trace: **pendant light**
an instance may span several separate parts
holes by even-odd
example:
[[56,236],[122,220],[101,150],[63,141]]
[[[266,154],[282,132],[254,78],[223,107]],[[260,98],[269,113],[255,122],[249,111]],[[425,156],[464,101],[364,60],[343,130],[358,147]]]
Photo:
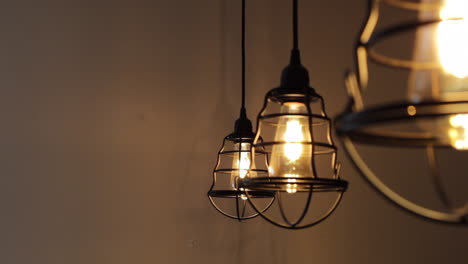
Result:
[[[422,218],[444,223],[467,224],[468,217],[468,204],[454,205],[442,185],[442,179],[435,151],[439,149],[466,151],[468,146],[468,1],[452,0],[423,0],[414,2],[399,0],[368,0],[368,11],[366,21],[361,31],[355,50],[357,73],[349,72],[346,78],[349,101],[348,108],[336,119],[336,129],[348,155],[365,180],[379,193],[397,206]],[[428,177],[432,182],[443,207],[439,209],[430,209],[403,196],[389,186],[371,170],[358,151],[355,145],[369,145],[379,147],[397,147],[403,150],[418,149],[425,153],[429,170]],[[370,85],[369,64],[384,70],[386,74],[400,74],[404,77],[393,78],[394,82],[404,78],[404,83],[398,87],[392,84],[393,98],[400,87],[404,88],[401,97],[396,100],[384,100],[379,103],[372,102],[373,97],[365,97],[374,87],[374,79]],[[402,23],[375,31],[376,27],[382,23],[384,7],[416,16],[416,22]],[[400,45],[408,48],[411,58],[404,58],[403,48],[398,48],[399,56],[384,47]],[[407,182],[402,178],[402,184]]]
[[[239,119],[235,122],[234,131],[224,138],[222,147],[219,152],[217,162],[213,174],[213,181],[208,194],[209,201],[220,213],[230,218],[239,220],[239,221],[253,218],[259,215],[256,211],[250,208],[243,188],[239,188],[239,180],[243,179],[247,174],[249,170],[251,174],[267,174],[266,153],[260,149],[254,154],[258,157],[253,161],[251,154],[251,149],[255,134],[252,131],[252,126],[251,122],[247,117],[245,105],[245,0],[242,0],[242,15],[241,30],[242,34],[241,45],[242,71],[242,80],[241,91],[242,101]],[[267,210],[274,200],[274,192],[268,191],[251,191],[251,200],[258,200],[261,205],[262,211]]]
[[[298,43],[298,0],[292,0],[293,17],[293,46],[289,65],[282,71],[281,85],[269,91],[265,98],[263,107],[258,116],[257,123],[257,132],[253,142],[252,155],[253,160],[257,159],[257,150],[265,148],[268,154],[268,175],[255,173],[252,169],[241,182],[241,186],[246,189],[246,195],[253,208],[266,220],[277,226],[289,229],[299,229],[309,227],[319,223],[326,219],[337,207],[347,186],[347,182],[339,178],[340,165],[337,161],[337,151],[331,136],[331,122],[325,112],[323,99],[314,89],[309,86],[309,78],[307,69],[301,65]],[[263,211],[255,199],[254,191],[273,191],[277,194],[274,203],[268,211]],[[325,199],[329,204],[323,208],[313,208],[312,199],[317,202],[327,195],[325,193],[333,194],[331,199]]]

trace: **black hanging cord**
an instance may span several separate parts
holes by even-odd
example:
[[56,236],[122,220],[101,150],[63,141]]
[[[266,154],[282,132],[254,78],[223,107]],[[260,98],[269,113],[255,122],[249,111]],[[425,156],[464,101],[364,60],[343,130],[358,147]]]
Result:
[[292,22],[293,36],[293,47],[290,60],[290,64],[293,65],[301,65],[300,58],[299,46],[298,19],[298,0],[292,0],[292,16],[293,24]]
[[240,116],[235,125],[235,131],[239,137],[253,137],[254,135],[252,131],[252,126],[251,122],[247,117],[245,106],[246,81],[245,74],[246,70],[245,63],[246,58],[245,53],[245,20],[246,0],[242,0],[242,7],[241,36],[241,57],[242,61],[241,63],[242,67],[241,71],[241,75],[242,80],[241,89],[242,102],[241,103]]
[[299,50],[298,39],[298,0],[293,0],[293,50]]
[[284,87],[296,90],[309,89],[309,77],[307,69],[301,64],[301,61],[299,48],[298,15],[298,0],[292,0],[292,27],[293,47],[291,51],[290,62],[288,66],[283,69],[281,80],[281,86]]
[[245,63],[245,0],[242,0],[242,11],[241,36],[241,48],[242,68],[242,103],[241,112],[245,112]]

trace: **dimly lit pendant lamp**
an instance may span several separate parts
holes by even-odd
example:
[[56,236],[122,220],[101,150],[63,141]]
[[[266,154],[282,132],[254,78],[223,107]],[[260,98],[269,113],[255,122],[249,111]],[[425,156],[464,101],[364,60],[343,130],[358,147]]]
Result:
[[[245,106],[245,0],[242,0],[242,38],[241,42],[242,70],[242,104],[239,118],[235,123],[234,132],[225,137],[221,149],[218,154],[218,158],[217,163],[213,172],[213,183],[208,193],[208,197],[213,206],[221,213],[228,217],[239,220],[246,220],[258,216],[258,213],[250,207],[243,189],[239,187],[239,180],[243,179],[247,174],[250,169],[250,174],[263,173],[267,173],[266,154],[261,149],[257,150],[255,162],[251,157],[251,147],[255,135],[252,131],[252,126],[251,121],[247,118]],[[260,191],[251,191],[251,200],[258,200],[261,205],[261,211],[267,210],[274,200],[274,192],[258,190]]]
[[[468,203],[455,205],[450,200],[449,194],[444,190],[436,156],[437,149],[468,150],[468,0],[428,0],[414,1],[392,0],[368,0],[368,10],[367,19],[360,34],[355,50],[357,73],[349,73],[345,79],[350,101],[348,107],[336,120],[336,129],[349,156],[366,181],[387,199],[402,208],[420,217],[446,223],[467,224]],[[356,145],[367,145],[379,147],[397,147],[404,151],[420,149],[426,155],[429,171],[428,176],[433,183],[443,208],[439,209],[430,209],[400,195],[374,173],[358,152]],[[375,30],[376,26],[386,22],[380,14],[385,12],[387,8],[415,17],[412,22],[385,27],[381,30]],[[386,80],[376,87],[376,81],[369,72],[369,65],[373,65],[372,71],[385,71]],[[380,88],[388,97],[376,102],[376,91],[373,97],[368,95],[371,91]],[[395,173],[393,177],[399,177],[401,185],[405,185],[408,179]],[[466,178],[466,171],[457,171],[459,179]],[[390,156],[388,163],[393,164]]]
[[[309,227],[319,223],[327,218],[337,207],[347,186],[347,182],[339,179],[340,166],[337,162],[337,151],[331,136],[332,129],[330,120],[325,113],[323,99],[309,84],[308,71],[301,65],[298,44],[298,0],[293,0],[293,46],[290,63],[282,72],[281,85],[277,88],[270,90],[265,98],[263,107],[258,116],[257,123],[257,132],[253,143],[252,156],[254,162],[258,157],[257,149],[265,148],[268,154],[268,172],[249,172],[246,178],[241,181],[241,186],[246,189],[246,195],[253,208],[264,218],[271,223],[277,226],[290,229],[297,229]],[[254,198],[254,193],[260,191],[273,191],[277,194],[274,203],[268,211],[262,211],[262,207]]]

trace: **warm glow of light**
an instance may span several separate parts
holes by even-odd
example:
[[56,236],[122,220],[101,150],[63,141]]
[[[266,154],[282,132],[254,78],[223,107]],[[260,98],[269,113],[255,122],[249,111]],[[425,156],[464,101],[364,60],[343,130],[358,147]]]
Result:
[[[248,197],[246,195],[242,194],[240,195],[242,196],[240,196],[243,201],[244,199],[244,201],[248,199]],[[244,191],[244,189],[242,188],[239,189],[242,191]]]
[[308,117],[302,114],[307,113],[307,108],[305,104],[293,102],[285,102],[281,108],[281,113],[289,115],[280,116],[275,127],[276,128],[274,140],[281,143],[273,145],[271,153],[270,163],[268,168],[270,176],[288,178],[285,190],[289,193],[296,193],[298,190],[297,178],[302,177],[314,177],[311,164],[312,154],[311,135],[309,127],[309,121]]
[[251,163],[250,157],[250,153],[242,152],[241,154],[240,152],[239,167],[239,176],[240,178],[244,178],[246,176]]
[[[287,184],[286,187],[286,191],[289,193],[296,193],[297,191],[297,184]],[[296,177],[299,175],[289,174],[284,175],[287,177]],[[288,179],[287,181],[291,183],[295,183],[296,181],[296,179]]]
[[[256,167],[250,168],[251,164],[251,155],[250,150],[251,144],[247,142],[241,143],[235,143],[235,150],[232,163],[232,168],[235,170],[231,174],[231,184],[234,189],[236,189],[238,184],[237,182],[238,178],[244,179],[249,172],[249,169],[254,169]],[[246,195],[242,194],[241,195],[242,200],[247,200]],[[251,172],[250,175],[255,176],[255,172]],[[239,188],[240,191],[243,191],[243,188]]]
[[441,19],[459,18],[463,18],[460,20],[444,21],[440,23],[437,33],[437,42],[439,59],[444,71],[458,78],[464,78],[468,76],[468,20],[464,18],[468,18],[468,0],[445,0],[439,15]]
[[[468,77],[468,18],[468,5],[468,1],[464,0],[444,0],[442,8],[439,14],[441,19],[459,19],[461,20],[444,21],[440,23],[437,33],[437,40],[439,60],[445,72],[455,77],[460,79]],[[448,135],[452,146],[457,149],[468,149],[468,114],[458,114],[450,117],[449,121],[450,125],[448,129]]]
[[290,142],[300,142],[304,140],[304,136],[302,132],[302,126],[299,120],[290,120],[292,121],[288,121],[286,127],[286,131],[284,135],[284,140],[288,142],[287,144],[284,145],[284,149],[286,157],[291,161],[295,161],[298,160],[301,155],[303,151],[302,144],[300,143],[288,143]]
[[411,105],[407,107],[407,111],[408,115],[412,116],[416,115],[417,111],[415,106]]
[[451,127],[448,132],[450,138],[451,144],[454,148],[461,150],[467,150],[468,148],[468,114],[457,114],[450,117],[450,123]]
[[239,176],[240,178],[244,178],[247,174],[251,164],[250,151],[250,143],[245,142],[243,143],[237,143],[235,144],[235,148],[236,152],[234,154],[232,168],[238,170],[235,174],[235,176]]
[[[242,152],[240,153],[239,164],[239,176],[242,180],[247,175],[251,162],[250,157],[250,153],[248,152]],[[241,199],[243,200],[247,200],[247,199],[246,195],[242,194],[241,195]],[[241,189],[242,192],[243,190],[243,188],[239,188]]]

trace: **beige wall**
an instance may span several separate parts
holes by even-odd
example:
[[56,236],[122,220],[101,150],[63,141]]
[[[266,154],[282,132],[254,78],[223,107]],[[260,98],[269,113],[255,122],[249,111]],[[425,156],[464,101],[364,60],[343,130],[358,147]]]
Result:
[[[299,231],[287,231],[276,228],[258,219],[243,223],[225,219],[209,205],[206,195],[211,179],[211,173],[222,138],[230,132],[238,111],[239,97],[238,14],[240,1],[224,0],[118,1],[43,1],[8,1],[0,9],[0,264],[207,263],[377,263],[381,264],[446,263],[467,263],[468,230],[422,221],[395,208],[376,195],[360,178],[341,151],[344,177],[352,183],[340,207],[330,219],[315,228]],[[363,18],[365,1],[319,0],[301,2],[301,43],[304,63],[309,69],[313,86],[326,98],[329,115],[334,116],[344,107],[345,94],[342,81],[343,71],[350,66],[353,41]],[[287,63],[290,47],[289,0],[256,0],[248,1],[248,110],[252,118],[258,113],[264,93],[278,84],[281,69]],[[385,156],[377,162],[384,167],[392,157]],[[458,176],[466,178],[466,171],[453,170]],[[402,182],[409,176],[392,175]]]

